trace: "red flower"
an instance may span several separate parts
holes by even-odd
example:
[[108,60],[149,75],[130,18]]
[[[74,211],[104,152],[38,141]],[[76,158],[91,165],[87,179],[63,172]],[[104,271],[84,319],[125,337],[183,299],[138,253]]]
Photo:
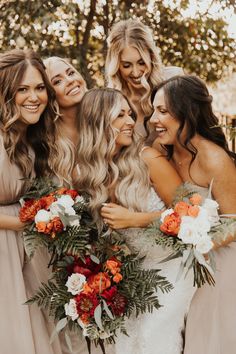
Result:
[[41,204],[41,208],[46,209],[48,209],[53,202],[57,200],[56,199],[53,195],[47,195],[49,196],[45,196],[40,199]]
[[80,293],[75,298],[77,305],[77,311],[79,315],[80,316],[86,313],[91,316],[94,316],[94,312],[96,307],[98,306],[99,302],[95,293],[86,294]]
[[70,189],[72,190],[67,190],[65,194],[70,195],[73,200],[78,196],[78,192],[75,190]]
[[117,288],[118,287],[115,286],[111,287],[111,288],[104,291],[101,295],[106,301],[107,301],[107,302],[109,306],[111,302],[114,297],[117,293]]
[[90,276],[91,275],[92,275],[91,269],[90,271],[88,268],[86,268],[82,267],[76,264],[73,268],[73,273],[78,273],[83,274],[86,278]]
[[119,316],[124,314],[126,306],[128,301],[126,297],[123,295],[117,292],[117,293],[113,298],[111,303],[110,306],[111,307],[114,314],[114,315]]

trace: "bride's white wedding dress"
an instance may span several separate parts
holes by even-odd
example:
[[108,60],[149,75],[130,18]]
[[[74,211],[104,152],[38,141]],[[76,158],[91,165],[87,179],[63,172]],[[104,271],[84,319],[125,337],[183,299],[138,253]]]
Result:
[[[165,258],[172,252],[171,249],[165,249],[155,244],[154,238],[149,238],[143,233],[143,229],[126,229],[121,232],[132,252],[136,252],[145,257],[143,265],[144,269],[161,269],[160,275],[164,276],[172,283],[174,288],[168,293],[158,292],[159,301],[162,307],[152,313],[141,314],[138,318],[132,317],[126,321],[126,327],[129,337],[119,334],[116,340],[115,349],[115,354],[181,354],[183,349],[183,339],[182,332],[184,328],[184,320],[194,293],[196,290],[193,286],[193,276],[190,271],[186,278],[182,277],[178,281],[176,280],[182,258],[178,258],[161,264],[159,262]],[[152,188],[148,202],[147,211],[163,210],[164,204]]]

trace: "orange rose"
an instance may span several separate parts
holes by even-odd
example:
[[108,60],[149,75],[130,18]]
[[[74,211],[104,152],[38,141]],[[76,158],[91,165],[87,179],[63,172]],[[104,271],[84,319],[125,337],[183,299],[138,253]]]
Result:
[[59,217],[56,217],[51,220],[51,221],[53,225],[53,231],[55,232],[59,232],[63,231],[64,226],[62,222]]
[[109,275],[107,273],[99,272],[99,273],[90,277],[89,278],[87,282],[90,288],[94,290],[97,293],[102,293],[103,291],[111,286],[111,283]]
[[120,262],[114,257],[110,258],[112,259],[107,260],[105,264],[107,269],[114,275],[119,272],[120,272],[121,262]]
[[113,278],[113,281],[117,283],[119,283],[123,278],[123,277],[120,273],[116,273]]
[[190,202],[194,205],[200,205],[202,201],[202,199],[201,195],[200,195],[196,193],[194,194],[189,198]]
[[53,194],[57,195],[61,195],[65,194],[65,193],[67,190],[68,189],[63,187],[59,189]]
[[179,215],[175,212],[171,214],[166,216],[165,215],[164,221],[161,225],[160,227],[161,231],[162,231],[167,234],[176,236],[178,234],[181,222],[181,219]]
[[192,206],[190,206],[188,210],[188,215],[192,217],[197,217],[199,213],[200,210],[198,206],[196,205]]
[[83,286],[83,293],[86,294],[90,294],[94,292],[94,291],[87,283],[87,281]]
[[41,233],[45,233],[45,232],[47,228],[47,224],[44,222],[38,222],[37,224],[36,222],[36,227],[37,231]]
[[186,203],[186,202],[180,201],[182,202],[179,202],[175,205],[174,210],[177,213],[181,216],[185,216],[189,214],[188,213],[189,204]]
[[20,220],[23,222],[34,221],[34,218],[37,213],[41,208],[41,204],[40,200],[35,200],[31,199],[31,200],[26,201],[23,206],[20,210],[19,215]]

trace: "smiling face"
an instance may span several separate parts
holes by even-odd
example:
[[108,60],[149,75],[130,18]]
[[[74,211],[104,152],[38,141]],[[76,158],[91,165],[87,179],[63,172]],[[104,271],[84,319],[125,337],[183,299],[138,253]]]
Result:
[[120,110],[117,116],[113,121],[112,123],[112,127],[117,131],[116,142],[116,153],[124,146],[129,146],[133,141],[133,137],[134,127],[135,123],[131,115],[132,115],[132,110],[131,110],[129,105],[125,98],[122,97]]
[[[122,51],[120,56],[120,60],[119,69],[122,79],[127,83],[127,85],[134,89],[138,89],[143,87],[141,83],[141,77],[146,73],[148,69],[147,66],[144,61],[139,52],[136,48],[132,47],[125,47]],[[149,55],[148,52],[147,55]],[[150,60],[151,62],[151,57]]]
[[164,91],[161,87],[157,92],[154,98],[153,105],[154,111],[151,117],[150,122],[154,127],[157,133],[157,139],[160,144],[167,145],[172,145],[177,143],[177,133],[180,126],[180,122],[168,112],[167,106],[165,100]]
[[42,78],[41,74],[36,68],[31,65],[28,65],[22,80],[18,88],[17,87],[17,92],[15,96],[15,104],[19,107],[21,115],[20,120],[24,122],[24,123],[28,125],[37,123],[39,120],[41,115],[45,109],[48,102],[48,97],[45,85]]
[[84,80],[80,74],[71,66],[64,61],[59,59],[56,59],[50,67],[50,70],[47,70],[49,78],[54,89],[55,89],[57,102],[61,108],[67,108],[72,107],[76,105],[80,102],[83,97],[86,90],[86,84]]

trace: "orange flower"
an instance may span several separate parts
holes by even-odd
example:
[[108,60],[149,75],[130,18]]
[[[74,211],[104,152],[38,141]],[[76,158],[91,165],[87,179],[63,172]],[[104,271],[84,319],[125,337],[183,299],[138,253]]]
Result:
[[52,195],[47,195],[49,196],[42,197],[40,201],[41,201],[41,204],[42,208],[47,209],[51,206],[50,205],[57,199]]
[[186,202],[180,201],[182,202],[179,202],[175,205],[174,210],[177,213],[181,216],[185,216],[189,214],[188,213],[189,204],[186,203]]
[[116,273],[116,275],[114,275],[113,280],[114,282],[119,283],[123,278],[123,277],[120,273]]
[[59,189],[53,194],[58,195],[62,195],[66,193],[67,189],[68,188],[63,187]]
[[37,231],[41,233],[45,233],[45,232],[47,228],[47,224],[44,222],[38,222],[37,224],[36,222],[36,227]]
[[199,213],[200,210],[198,206],[196,205],[192,206],[190,206],[188,210],[188,215],[192,217],[197,217]]
[[22,208],[21,208],[19,213],[19,217],[22,222],[33,221],[35,216],[37,213],[41,208],[41,204],[40,200],[35,200],[31,199],[31,200],[26,201]]
[[181,222],[181,219],[179,215],[175,212],[171,214],[166,216],[165,215],[164,221],[161,225],[160,227],[161,231],[162,231],[167,234],[176,236],[178,234]]
[[114,275],[115,275],[115,274],[120,272],[121,262],[116,259],[116,257],[114,257],[110,258],[110,259],[106,261],[105,265],[108,270]]
[[84,324],[87,325],[89,324],[89,317],[90,317],[88,313],[84,313],[79,317]]
[[64,226],[62,222],[59,217],[56,217],[52,219],[51,222],[53,225],[53,231],[58,232],[64,231],[63,230]]
[[94,290],[89,286],[87,282],[83,285],[83,293],[86,294],[90,294],[94,292]]
[[190,202],[194,205],[200,205],[202,201],[202,199],[201,195],[200,195],[196,193],[194,194],[189,198]]
[[99,272],[98,274],[90,276],[87,282],[90,288],[94,290],[97,293],[102,293],[103,291],[111,286],[111,283],[109,275],[107,273]]

